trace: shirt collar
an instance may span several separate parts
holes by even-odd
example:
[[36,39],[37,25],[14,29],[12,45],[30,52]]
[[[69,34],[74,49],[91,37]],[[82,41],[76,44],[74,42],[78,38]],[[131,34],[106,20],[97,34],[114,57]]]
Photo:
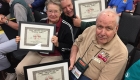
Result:
[[[62,18],[60,17],[58,22],[56,24],[56,32],[59,32],[60,27],[62,22]],[[47,23],[49,23],[49,20],[47,18]]]

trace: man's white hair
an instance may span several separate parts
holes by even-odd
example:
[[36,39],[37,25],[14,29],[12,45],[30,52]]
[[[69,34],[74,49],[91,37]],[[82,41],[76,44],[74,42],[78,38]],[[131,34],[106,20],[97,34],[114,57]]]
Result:
[[107,8],[107,9],[102,10],[97,16],[97,17],[96,21],[100,15],[107,12],[111,12],[116,15],[116,22],[118,26],[119,24],[119,22],[120,18],[117,13],[117,12],[112,9]]

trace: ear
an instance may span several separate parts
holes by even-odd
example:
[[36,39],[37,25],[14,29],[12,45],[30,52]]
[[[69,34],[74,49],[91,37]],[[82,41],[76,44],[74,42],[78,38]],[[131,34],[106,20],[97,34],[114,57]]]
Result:
[[118,30],[118,26],[120,25],[116,26],[115,31],[116,34]]

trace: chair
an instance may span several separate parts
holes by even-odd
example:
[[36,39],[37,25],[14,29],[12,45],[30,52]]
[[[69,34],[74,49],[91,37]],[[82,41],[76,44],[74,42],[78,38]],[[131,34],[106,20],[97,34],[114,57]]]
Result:
[[128,69],[130,64],[128,63],[130,63],[132,59],[132,55],[133,57],[135,52],[135,48],[138,44],[139,40],[138,41],[139,37],[140,27],[139,21],[140,23],[140,16],[136,15],[131,15],[130,13],[124,12],[121,14],[119,25],[118,32],[117,33],[120,38],[124,43],[126,46],[128,50],[128,54],[129,52],[128,57],[128,61],[125,72],[127,69]]
[[121,39],[126,45],[130,44],[129,47],[131,45],[135,47],[137,46],[139,41],[138,38],[139,34],[138,36],[140,28],[139,20],[140,22],[140,16],[134,15],[129,14],[131,13],[123,12],[120,18],[119,26],[117,34],[118,34],[118,35]]

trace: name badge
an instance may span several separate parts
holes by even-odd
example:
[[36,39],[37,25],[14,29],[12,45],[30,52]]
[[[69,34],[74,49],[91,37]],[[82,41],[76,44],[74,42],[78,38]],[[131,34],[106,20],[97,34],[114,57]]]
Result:
[[73,71],[71,71],[76,78],[79,79],[81,75],[85,72],[88,67],[89,67],[88,64],[85,63],[82,59],[83,58],[79,58],[76,62],[73,69],[71,70]]
[[76,66],[74,66],[71,72],[72,72],[74,76],[78,79],[80,78],[78,77],[80,77],[82,73],[78,70]]
[[95,57],[92,59],[99,63],[101,63],[101,61],[97,58]]

